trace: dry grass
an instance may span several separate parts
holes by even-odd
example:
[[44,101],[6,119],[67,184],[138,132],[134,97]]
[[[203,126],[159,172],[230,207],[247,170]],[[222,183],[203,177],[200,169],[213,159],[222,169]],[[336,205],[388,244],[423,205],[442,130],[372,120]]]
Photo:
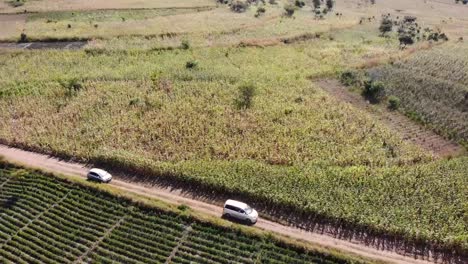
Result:
[[0,18],[0,39],[11,39],[18,38],[22,31],[25,25],[26,21],[26,15],[1,15]]
[[147,8],[160,8],[177,7],[179,8],[207,6],[215,6],[215,2],[211,0],[156,0],[158,1],[150,0],[115,0],[111,1],[105,0],[82,0],[78,1],[72,0],[50,0],[28,1],[22,6],[15,8],[10,5],[5,4],[6,0],[2,0],[0,3],[0,13],[13,13],[22,12],[26,10],[30,12],[64,11],[75,10],[86,10],[109,9],[124,9]]

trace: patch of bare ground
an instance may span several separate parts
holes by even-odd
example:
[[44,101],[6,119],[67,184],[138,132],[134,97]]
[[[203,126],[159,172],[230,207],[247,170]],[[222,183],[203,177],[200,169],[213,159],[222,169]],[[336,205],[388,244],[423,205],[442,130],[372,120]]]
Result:
[[27,15],[23,14],[20,14],[16,15],[0,15],[0,39],[2,39],[15,38],[13,37],[19,38],[20,35],[25,26],[26,20]]
[[393,131],[401,135],[402,139],[406,141],[419,146],[423,149],[432,153],[437,158],[446,158],[461,155],[464,151],[463,147],[456,143],[446,139],[421,125],[416,123],[397,111],[392,111],[380,106],[374,105],[371,104],[360,95],[350,91],[337,80],[332,80],[326,79],[317,81],[316,82],[322,89],[334,97],[343,102],[351,104],[357,108],[367,112],[378,120],[385,124]]

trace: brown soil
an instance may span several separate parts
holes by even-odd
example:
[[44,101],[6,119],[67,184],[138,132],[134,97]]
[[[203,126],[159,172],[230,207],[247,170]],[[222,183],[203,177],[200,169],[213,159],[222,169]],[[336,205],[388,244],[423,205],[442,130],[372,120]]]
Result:
[[[391,263],[431,263],[428,259],[434,262],[433,255],[429,252],[425,252],[423,256],[418,253],[409,253],[404,250],[394,248],[381,242],[374,243],[353,237],[348,237],[330,233],[329,230],[318,228],[310,231],[296,227],[285,225],[272,221],[260,218],[255,227],[264,230],[273,232],[308,243],[360,256],[380,262]],[[195,194],[192,192],[172,186],[164,186],[131,181],[126,177],[114,173],[114,180],[109,184],[124,191],[158,199],[173,204],[184,204],[195,210],[208,215],[221,216],[223,199],[213,197],[208,194]],[[59,173],[64,175],[84,177],[89,169],[87,165],[63,161],[44,155],[0,145],[0,156],[3,156],[6,160],[45,171],[55,173]]]
[[404,140],[417,145],[423,149],[432,153],[435,157],[442,158],[460,155],[464,152],[463,147],[438,135],[432,131],[416,123],[397,111],[391,111],[383,107],[372,105],[359,94],[351,92],[348,88],[343,86],[336,80],[321,80],[316,82],[321,88],[339,100],[353,105],[355,107],[364,110],[380,121],[388,126],[393,131],[400,134],[403,139]]

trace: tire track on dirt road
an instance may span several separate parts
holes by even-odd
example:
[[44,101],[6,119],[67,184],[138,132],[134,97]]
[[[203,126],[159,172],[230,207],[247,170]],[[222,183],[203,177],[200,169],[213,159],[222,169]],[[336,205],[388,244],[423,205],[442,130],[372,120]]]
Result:
[[[305,242],[311,243],[326,248],[335,249],[342,252],[357,255],[380,262],[408,264],[422,264],[433,263],[425,259],[417,259],[413,256],[400,254],[394,251],[367,246],[358,241],[338,239],[326,234],[313,232],[298,228],[284,225],[264,219],[259,219],[255,227],[263,230],[272,232]],[[158,199],[173,204],[184,204],[196,211],[210,215],[220,217],[222,213],[222,206],[219,205],[221,201],[204,202],[190,197],[184,190],[155,186],[145,186],[144,184],[125,181],[121,180],[117,174],[109,185],[111,185],[125,191]],[[4,157],[8,161],[49,172],[72,176],[77,176],[85,178],[90,166],[83,164],[63,161],[49,156],[0,145],[0,157]]]

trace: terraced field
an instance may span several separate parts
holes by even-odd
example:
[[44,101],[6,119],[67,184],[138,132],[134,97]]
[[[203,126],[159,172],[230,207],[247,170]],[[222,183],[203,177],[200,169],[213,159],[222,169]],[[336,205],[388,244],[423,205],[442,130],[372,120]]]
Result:
[[281,245],[265,237],[258,237],[195,220],[191,218],[166,212],[153,208],[137,205],[101,192],[28,171],[4,167],[0,171],[0,263],[128,263],[330,263],[348,263],[347,260],[316,252],[308,252],[285,244]]

